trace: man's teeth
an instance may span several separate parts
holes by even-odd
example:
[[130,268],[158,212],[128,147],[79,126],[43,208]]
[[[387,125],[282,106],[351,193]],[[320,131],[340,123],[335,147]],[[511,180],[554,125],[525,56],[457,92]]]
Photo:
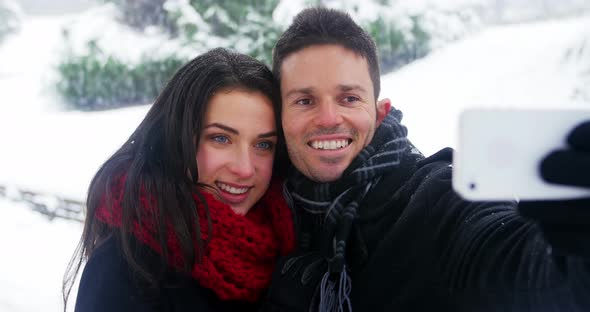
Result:
[[341,140],[335,140],[317,141],[313,141],[312,140],[311,145],[314,149],[333,150],[343,148],[349,145],[349,141],[348,139],[345,139]]
[[217,185],[219,188],[229,193],[233,194],[237,194],[237,195],[246,193],[247,192],[249,188],[238,188],[234,187],[221,183],[218,182]]

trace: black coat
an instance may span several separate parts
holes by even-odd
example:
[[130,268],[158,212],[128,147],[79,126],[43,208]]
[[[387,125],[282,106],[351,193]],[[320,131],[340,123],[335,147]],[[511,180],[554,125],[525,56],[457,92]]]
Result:
[[[554,255],[544,238],[537,224],[520,216],[514,202],[496,202],[476,203],[463,200],[453,191],[451,183],[452,175],[448,150],[419,162],[409,154],[403,161],[399,169],[383,176],[360,205],[347,246],[346,259],[352,282],[351,300],[354,311],[590,311],[590,272],[587,259]],[[320,243],[323,215],[313,214],[295,206],[298,233],[311,233],[311,245],[280,261],[274,273],[270,291],[264,305],[264,311],[317,311],[320,283],[327,266],[318,264],[322,260]]]
[[[111,237],[98,247],[88,261],[82,274],[75,307],[75,312],[123,312],[136,311],[140,312],[171,311],[188,311],[192,312],[211,311],[245,311],[254,310],[256,307],[246,303],[220,300],[213,291],[200,286],[197,282],[189,277],[185,277],[178,273],[169,273],[167,278],[155,288],[151,287],[140,278],[138,274],[132,271],[123,256],[118,240]],[[144,249],[144,253],[149,262],[154,263],[160,258],[150,250]]]

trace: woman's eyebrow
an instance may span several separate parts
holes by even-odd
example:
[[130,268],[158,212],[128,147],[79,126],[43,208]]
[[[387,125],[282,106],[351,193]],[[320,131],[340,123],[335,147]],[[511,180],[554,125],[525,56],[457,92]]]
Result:
[[258,135],[258,138],[266,138],[270,137],[277,136],[277,132],[276,131],[272,131],[270,132],[269,132]]
[[211,124],[206,126],[204,129],[212,127],[216,127],[226,131],[230,132],[234,134],[239,135],[239,131],[235,129],[225,125],[218,123],[213,123]]
[[[206,126],[205,129],[207,128],[216,127],[234,134],[239,135],[239,131],[235,129],[225,125],[218,123],[213,123],[211,124]],[[270,137],[277,136],[277,131],[272,131],[264,133],[258,135],[258,138],[266,138]]]

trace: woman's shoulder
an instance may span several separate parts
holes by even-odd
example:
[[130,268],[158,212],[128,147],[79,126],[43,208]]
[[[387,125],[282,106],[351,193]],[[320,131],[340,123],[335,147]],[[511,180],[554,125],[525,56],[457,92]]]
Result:
[[133,274],[123,256],[118,243],[114,237],[110,237],[98,246],[84,267],[81,277],[76,302],[76,311],[152,311],[153,309],[145,302],[140,297],[138,289],[132,278]]
[[[156,286],[151,286],[136,273],[124,258],[120,244],[116,237],[109,237],[97,248],[89,259],[85,267],[81,279],[76,304],[76,311],[90,312],[107,311],[112,312],[127,311],[231,311],[252,309],[252,305],[236,302],[229,302],[221,301],[212,291],[201,286],[197,281],[178,272],[170,272],[163,281],[159,281]],[[152,265],[157,265],[158,255],[149,249],[150,248],[141,249],[142,259]],[[141,248],[139,245],[134,248]]]

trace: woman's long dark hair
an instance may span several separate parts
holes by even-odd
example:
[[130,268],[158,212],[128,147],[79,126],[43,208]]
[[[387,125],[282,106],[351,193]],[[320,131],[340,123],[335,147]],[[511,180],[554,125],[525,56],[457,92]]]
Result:
[[[166,241],[167,231],[172,230],[178,239],[184,261],[184,271],[189,273],[194,263],[200,261],[205,242],[202,240],[195,200],[192,196],[197,186],[198,177],[196,154],[207,104],[216,92],[235,89],[260,92],[273,102],[279,142],[274,168],[284,169],[286,160],[280,124],[280,96],[277,82],[273,78],[271,71],[262,63],[250,57],[218,48],[197,57],[178,70],[165,87],[141,123],[121,148],[105,162],[95,175],[88,190],[86,219],[81,239],[64,275],[63,288],[64,312],[74,282],[83,262],[91,256],[99,244],[111,236],[118,238],[124,256],[131,268],[152,285],[156,285],[162,272],[145,265],[135,251],[131,232],[133,221],[146,217],[140,202],[140,190],[154,197],[157,217],[147,221],[155,225],[157,239],[161,248],[161,262],[164,267],[169,254]],[[112,227],[96,220],[95,214],[98,207],[105,201],[108,208],[113,197],[111,190],[117,178],[126,175],[122,205],[122,227]],[[201,196],[201,200],[207,212],[208,228],[211,232],[211,221],[206,203]],[[167,224],[171,224],[173,229],[167,229]]]

